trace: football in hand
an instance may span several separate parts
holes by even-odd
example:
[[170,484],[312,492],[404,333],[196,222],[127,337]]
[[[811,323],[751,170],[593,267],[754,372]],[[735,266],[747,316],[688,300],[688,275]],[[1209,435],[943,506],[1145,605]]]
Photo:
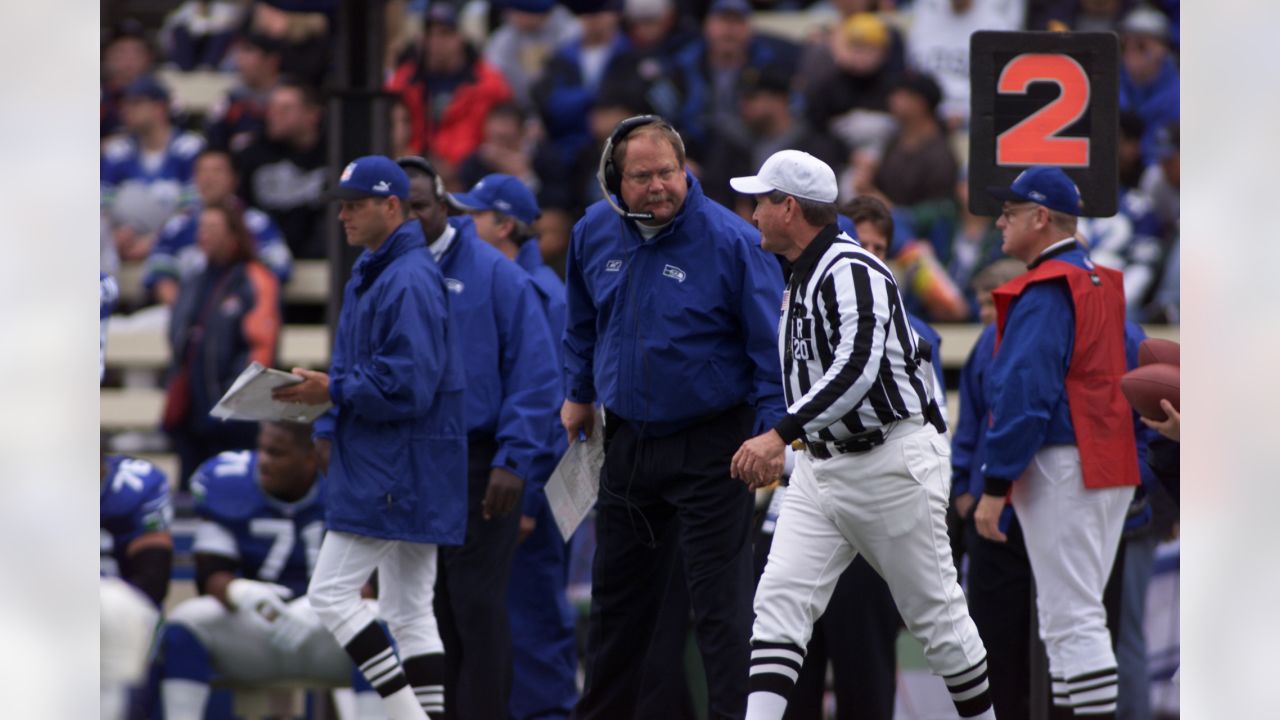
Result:
[[1160,400],[1164,399],[1169,400],[1173,407],[1180,412],[1180,370],[1178,366],[1165,363],[1156,363],[1139,367],[1126,373],[1121,379],[1121,390],[1132,407],[1142,416],[1151,420],[1162,421],[1167,419],[1166,412],[1160,407]]

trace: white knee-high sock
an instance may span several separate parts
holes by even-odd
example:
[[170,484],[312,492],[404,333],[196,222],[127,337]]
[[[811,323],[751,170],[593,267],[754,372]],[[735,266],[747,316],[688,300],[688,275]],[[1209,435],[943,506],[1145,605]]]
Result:
[[166,720],[203,720],[210,689],[207,684],[189,679],[165,679],[161,685],[162,702]]

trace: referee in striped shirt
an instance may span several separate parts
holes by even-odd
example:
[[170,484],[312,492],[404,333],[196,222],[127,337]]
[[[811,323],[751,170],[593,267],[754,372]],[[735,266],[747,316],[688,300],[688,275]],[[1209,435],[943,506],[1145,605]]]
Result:
[[805,448],[797,457],[765,569],[756,592],[747,720],[782,717],[816,619],[824,612],[840,575],[859,552],[885,579],[909,631],[923,644],[930,669],[944,678],[960,717],[994,719],[987,682],[985,652],[957,581],[945,521],[949,492],[949,446],[924,362],[927,351],[910,329],[891,270],[835,226],[837,185],[832,168],[807,153],[785,149],[767,158],[757,175],[731,179],[733,189],[757,198],[753,219],[761,231],[763,248],[785,257],[793,266],[784,301],[779,341],[787,414],[769,431],[745,442],[734,456],[730,471],[754,489],[779,477],[787,443]]

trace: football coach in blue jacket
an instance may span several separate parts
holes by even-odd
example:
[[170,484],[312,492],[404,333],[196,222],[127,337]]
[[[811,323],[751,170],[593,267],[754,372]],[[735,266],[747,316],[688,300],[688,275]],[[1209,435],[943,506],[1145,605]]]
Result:
[[[326,530],[307,593],[314,610],[381,696],[391,720],[422,720],[442,702],[443,647],[431,603],[437,565],[437,545],[461,543],[465,525],[466,440],[463,413],[464,380],[449,318],[445,282],[427,250],[420,225],[406,217],[409,177],[390,158],[366,155],[348,164],[330,195],[342,203],[339,215],[349,244],[363,247],[346,285],[328,374],[295,368],[305,381],[275,391],[278,400],[311,404],[333,403],[334,409],[316,421],[314,433],[327,466]],[[380,572],[379,612],[398,645],[401,663],[371,609],[361,602],[360,591],[375,568]]]
[[597,507],[597,548],[593,566],[584,694],[576,709],[576,718],[624,718],[633,716],[640,684],[640,670],[667,586],[663,561],[678,550],[684,562],[697,639],[706,670],[710,718],[743,717],[747,692],[752,585],[749,533],[754,500],[744,485],[730,478],[730,461],[739,444],[784,415],[777,342],[783,286],[780,265],[759,247],[759,232],[729,210],[706,197],[696,179],[684,169],[684,148],[678,133],[660,116],[638,116],[621,122],[606,143],[597,174],[606,198],[592,205],[573,229],[566,272],[568,314],[563,357],[566,395],[560,416],[571,442],[592,431],[592,403],[604,405],[606,454]]
[[466,375],[465,423],[468,434],[468,485],[466,538],[461,547],[443,549],[435,602],[446,650],[445,717],[472,720],[506,720],[512,676],[512,642],[506,599],[512,560],[517,543],[524,485],[546,447],[563,394],[554,361],[554,341],[536,289],[528,273],[478,236],[472,217],[447,218],[443,188],[433,167],[422,158],[407,157],[397,160],[410,176],[410,213],[419,220],[430,251],[439,264],[449,290],[451,327],[458,328]]

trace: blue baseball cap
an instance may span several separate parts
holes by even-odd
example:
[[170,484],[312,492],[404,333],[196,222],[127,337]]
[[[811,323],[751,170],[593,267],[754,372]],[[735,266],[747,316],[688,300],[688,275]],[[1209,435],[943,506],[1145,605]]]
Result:
[[527,224],[532,224],[541,214],[534,194],[517,178],[507,174],[495,173],[486,176],[476,183],[469,192],[449,194],[449,201],[456,207],[465,211],[494,211],[511,216]]
[[388,198],[393,196],[406,201],[409,195],[409,179],[406,173],[396,162],[385,156],[373,155],[358,158],[350,162],[341,173],[338,185],[330,189],[326,194],[326,198],[332,200],[356,200],[368,197]]
[[170,94],[166,86],[153,76],[149,75],[142,75],[126,85],[121,94],[122,98],[144,98],[156,101],[166,102],[170,101]]
[[1020,201],[1037,203],[1053,210],[1076,216],[1081,215],[1082,205],[1079,189],[1061,168],[1054,166],[1037,166],[1028,169],[1019,174],[1008,188],[990,185],[987,189],[989,194],[1003,201]]

